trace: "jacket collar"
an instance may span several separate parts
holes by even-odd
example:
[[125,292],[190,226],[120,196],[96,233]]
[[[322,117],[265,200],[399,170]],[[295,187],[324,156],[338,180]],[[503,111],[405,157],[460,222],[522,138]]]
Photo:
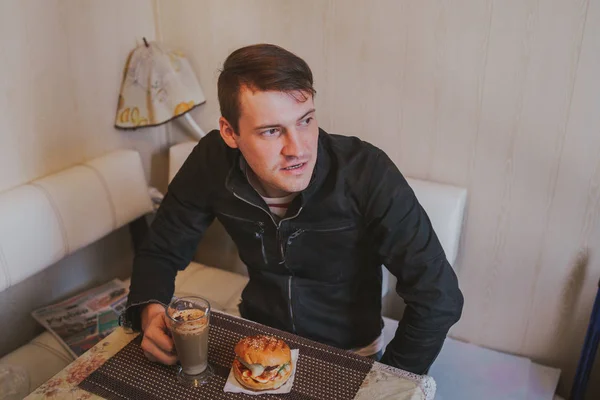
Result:
[[[231,158],[232,162],[225,183],[226,188],[238,197],[257,206],[270,213],[266,204],[262,198],[249,183],[244,169],[248,167],[244,158],[238,149],[234,149],[234,156]],[[326,147],[326,139],[327,133],[319,127],[319,135],[317,153],[317,159],[310,182],[306,189],[301,192],[292,203],[288,214],[291,212],[296,213],[300,207],[304,207],[310,197],[312,197],[324,183],[329,173],[331,162],[330,156]]]

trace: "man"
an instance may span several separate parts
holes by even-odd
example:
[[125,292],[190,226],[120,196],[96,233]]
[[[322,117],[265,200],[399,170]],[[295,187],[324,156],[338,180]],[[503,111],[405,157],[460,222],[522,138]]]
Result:
[[[172,182],[146,238],[135,259],[126,318],[144,333],[142,347],[150,360],[171,364],[176,362],[171,339],[165,332],[164,307],[172,298],[176,273],[188,265],[203,233],[216,216],[237,245],[241,259],[248,266],[249,282],[243,292],[239,309],[243,317],[324,343],[378,359],[387,364],[419,374],[426,373],[438,354],[449,329],[460,318],[463,302],[456,276],[448,262],[428,218],[405,179],[383,151],[356,138],[327,134],[317,126],[312,73],[307,64],[292,53],[274,45],[255,45],[236,50],[226,60],[218,81],[218,93],[222,116],[219,121],[220,130],[211,132],[199,142]],[[397,290],[408,306],[395,336],[383,354],[381,306],[382,263],[398,278]]]

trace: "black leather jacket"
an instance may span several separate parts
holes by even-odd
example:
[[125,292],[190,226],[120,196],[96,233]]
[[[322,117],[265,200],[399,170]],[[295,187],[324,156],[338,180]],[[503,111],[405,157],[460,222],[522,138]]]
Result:
[[405,300],[407,307],[396,334],[383,356],[382,362],[416,373],[425,373],[438,354],[449,329],[460,317],[463,303],[456,276],[448,262],[428,218],[405,179],[383,151],[356,138],[328,134],[320,129],[317,161],[310,185],[295,198],[281,222],[274,219],[264,201],[248,182],[242,169],[245,164],[240,152],[227,147],[215,129],[200,141],[173,180],[144,242],[135,257],[131,287],[126,315],[133,325],[139,327],[138,305],[153,301],[168,303],[173,295],[176,272],[188,266],[203,233],[216,216],[238,246],[240,258],[247,265],[250,280],[243,292],[239,311],[243,317],[343,349],[366,346],[378,337],[382,330],[381,305],[382,263],[398,278],[397,292]]

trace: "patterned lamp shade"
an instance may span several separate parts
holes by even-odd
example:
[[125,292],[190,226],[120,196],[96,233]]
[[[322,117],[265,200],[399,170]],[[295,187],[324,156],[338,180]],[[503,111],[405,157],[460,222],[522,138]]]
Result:
[[144,38],[144,43],[134,49],[130,55],[125,68],[118,104],[115,126],[121,129],[135,129],[140,127],[160,125],[186,113],[195,107],[205,102],[205,96],[187,58],[179,51],[170,49],[163,44],[155,42],[147,43]]

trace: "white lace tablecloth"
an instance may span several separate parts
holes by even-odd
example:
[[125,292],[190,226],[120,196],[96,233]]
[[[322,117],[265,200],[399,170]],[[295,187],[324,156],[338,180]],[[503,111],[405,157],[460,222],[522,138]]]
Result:
[[[128,333],[122,328],[118,328],[114,332],[69,365],[52,378],[43,384],[26,398],[27,400],[40,399],[70,399],[75,400],[102,399],[98,396],[80,389],[77,385],[136,337],[139,333]],[[365,378],[355,398],[357,400],[389,399],[404,400],[433,400],[435,393],[435,383],[432,377],[417,375],[376,362]]]

